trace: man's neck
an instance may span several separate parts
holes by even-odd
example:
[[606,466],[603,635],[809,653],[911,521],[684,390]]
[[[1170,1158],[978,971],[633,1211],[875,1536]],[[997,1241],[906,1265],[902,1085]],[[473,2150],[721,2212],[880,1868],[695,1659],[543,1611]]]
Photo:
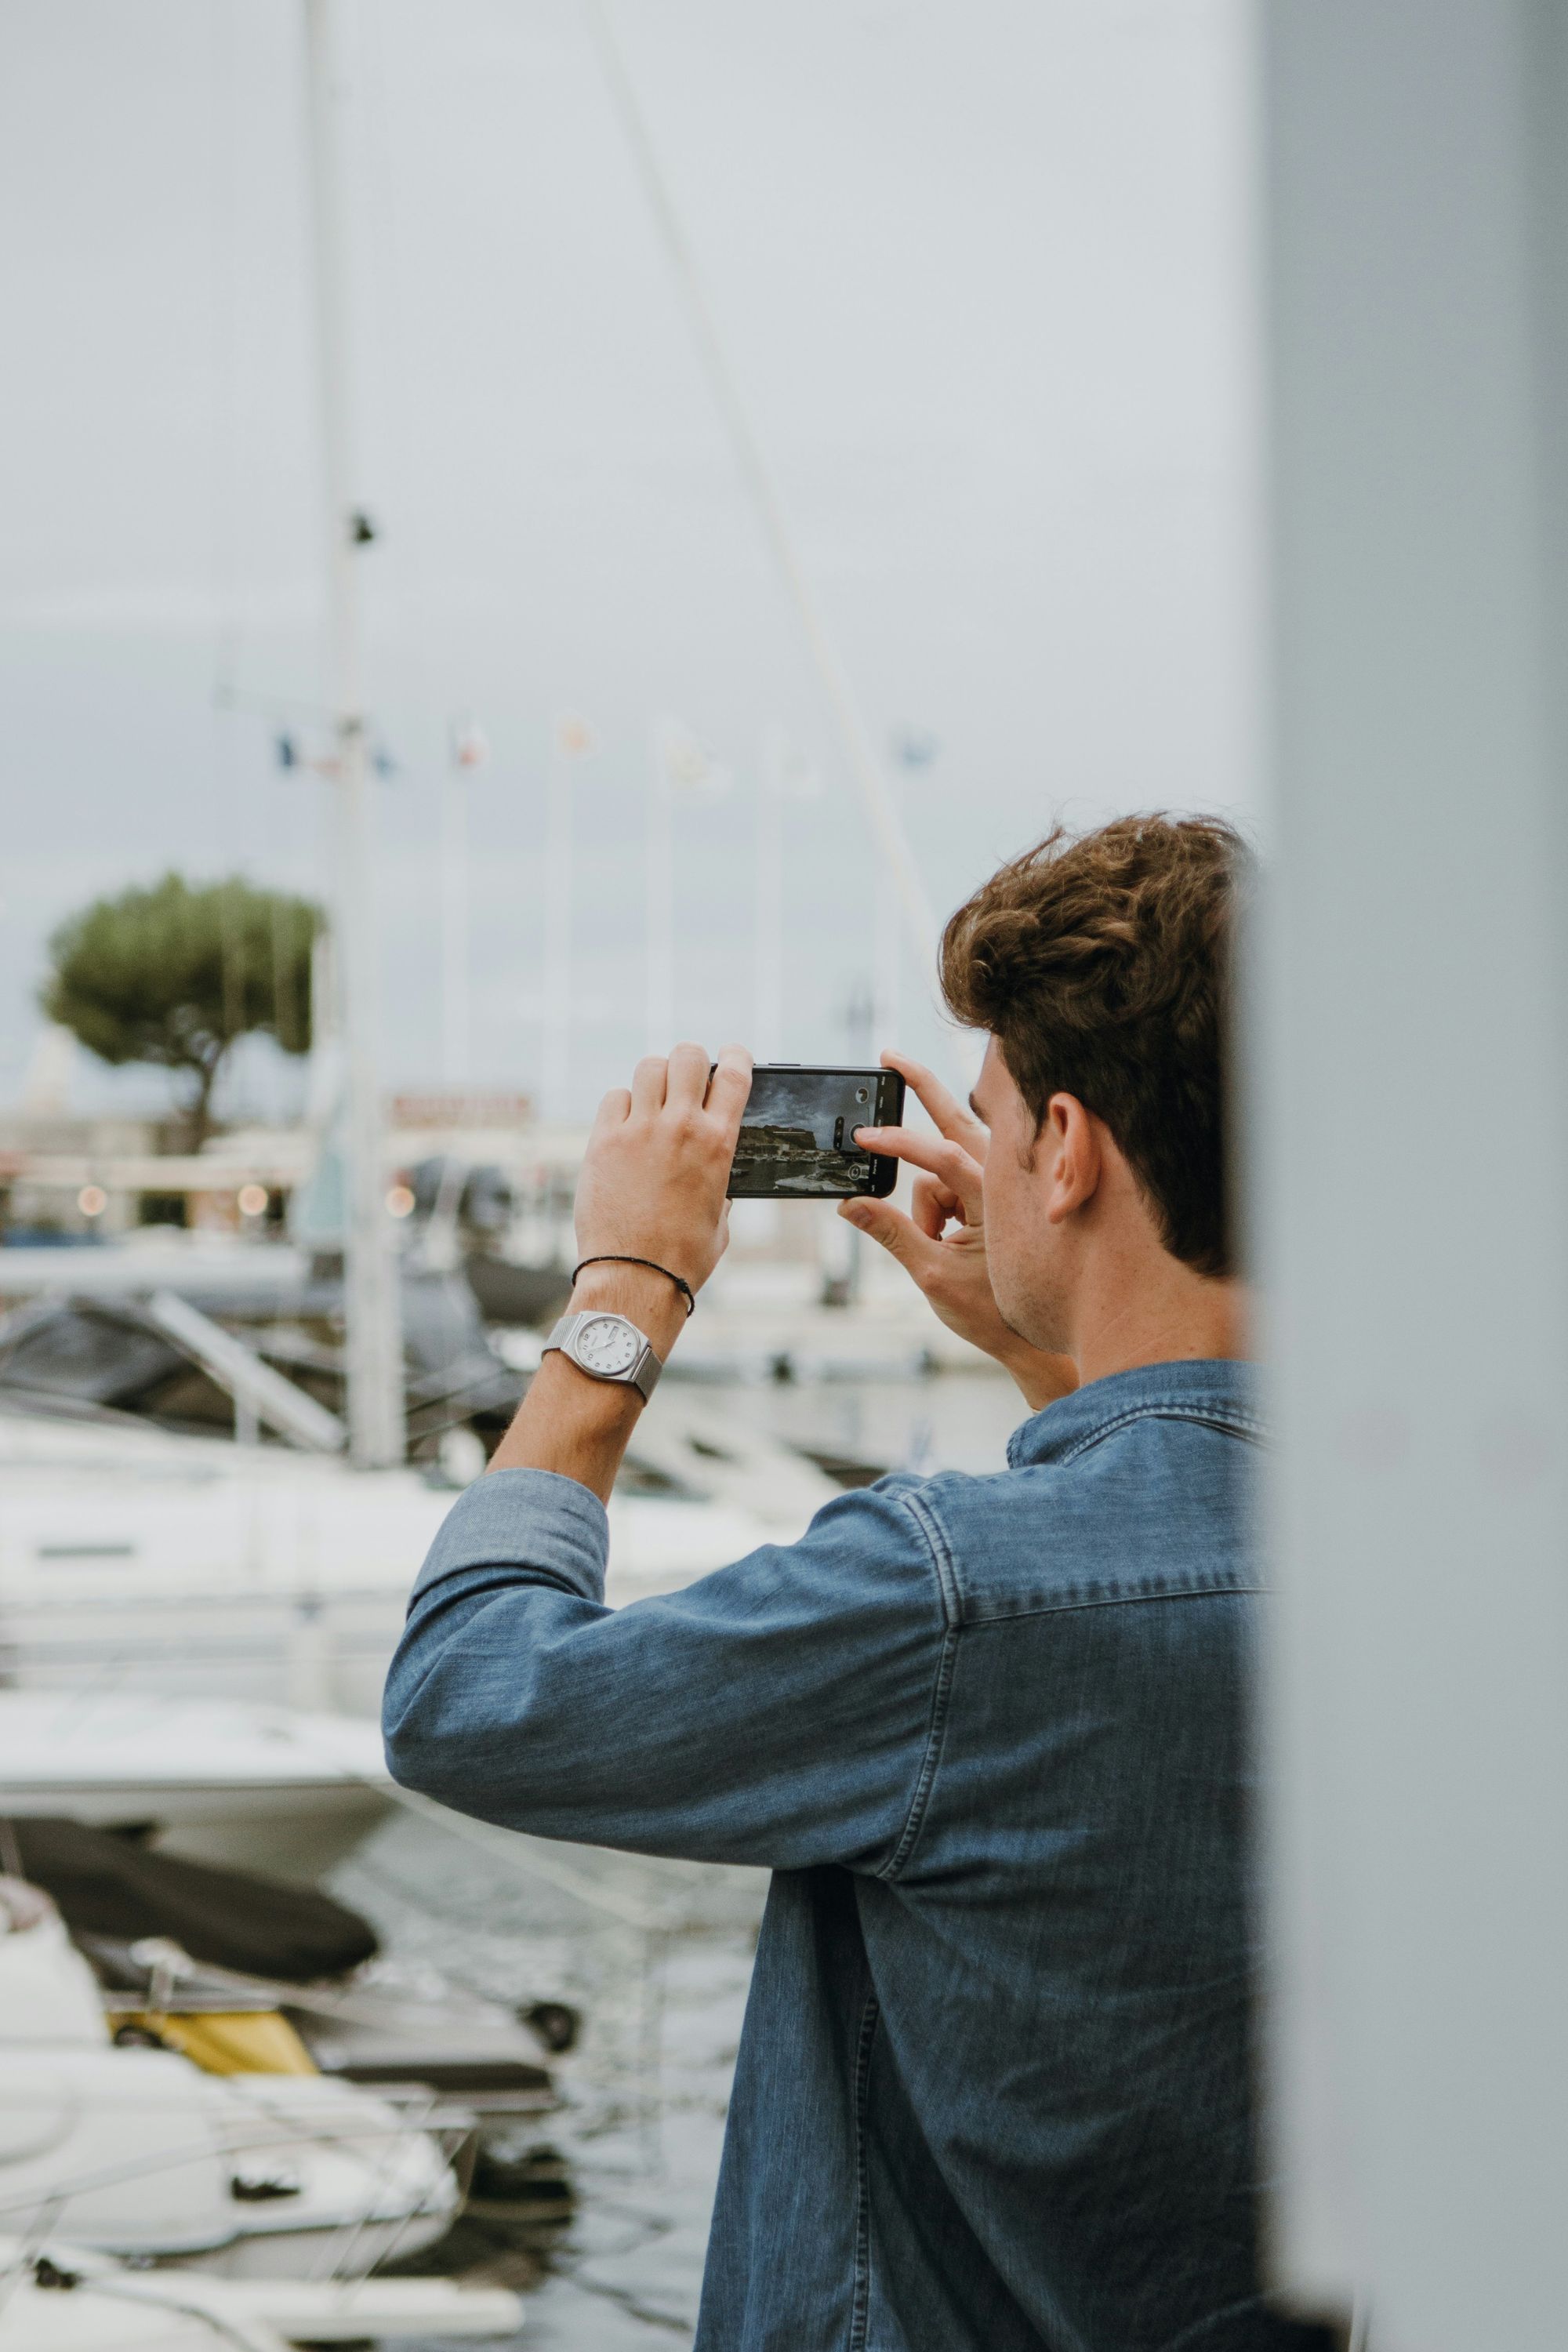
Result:
[[1165,1361],[1244,1358],[1249,1354],[1246,1291],[1239,1280],[1202,1276],[1162,1251],[1153,1262],[1089,1268],[1077,1307],[1073,1353],[1081,1385],[1120,1372]]

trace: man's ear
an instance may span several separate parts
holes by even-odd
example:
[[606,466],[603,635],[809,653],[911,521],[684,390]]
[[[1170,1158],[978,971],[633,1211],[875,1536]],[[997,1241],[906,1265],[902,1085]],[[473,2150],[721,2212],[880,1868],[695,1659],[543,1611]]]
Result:
[[1048,1099],[1037,1146],[1037,1160],[1047,1181],[1046,1213],[1050,1223],[1061,1222],[1087,1204],[1099,1190],[1102,1172],[1101,1148],[1094,1122],[1078,1097],[1059,1092]]

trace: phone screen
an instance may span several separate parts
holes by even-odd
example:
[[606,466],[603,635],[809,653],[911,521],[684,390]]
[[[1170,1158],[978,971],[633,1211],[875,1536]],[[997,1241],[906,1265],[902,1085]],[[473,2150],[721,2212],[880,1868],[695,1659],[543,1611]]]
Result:
[[901,1124],[905,1082],[898,1074],[879,1068],[847,1068],[762,1064],[755,1068],[729,1184],[731,1198],[886,1197],[896,1182],[899,1161],[858,1150],[852,1139],[856,1128]]

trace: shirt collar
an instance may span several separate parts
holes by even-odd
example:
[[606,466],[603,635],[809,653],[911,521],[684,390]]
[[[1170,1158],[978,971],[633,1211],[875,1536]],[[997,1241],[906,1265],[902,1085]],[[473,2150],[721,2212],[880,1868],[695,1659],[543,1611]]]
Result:
[[1053,1402],[1017,1428],[1008,1442],[1007,1460],[1014,1469],[1058,1460],[1126,1417],[1166,1411],[1220,1421],[1253,1434],[1260,1431],[1256,1366],[1232,1359],[1205,1359],[1165,1361],[1106,1376]]

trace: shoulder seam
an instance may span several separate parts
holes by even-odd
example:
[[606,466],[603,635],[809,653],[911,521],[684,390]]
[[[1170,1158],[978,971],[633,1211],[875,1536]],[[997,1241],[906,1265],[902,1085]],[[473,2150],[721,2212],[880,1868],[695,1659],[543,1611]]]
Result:
[[1204,1410],[1197,1404],[1173,1401],[1131,1406],[1086,1433],[1056,1460],[1060,1466],[1072,1462],[1118,1431],[1138,1421],[1159,1418],[1194,1423],[1260,1446],[1267,1433],[1261,1419],[1244,1409]]

